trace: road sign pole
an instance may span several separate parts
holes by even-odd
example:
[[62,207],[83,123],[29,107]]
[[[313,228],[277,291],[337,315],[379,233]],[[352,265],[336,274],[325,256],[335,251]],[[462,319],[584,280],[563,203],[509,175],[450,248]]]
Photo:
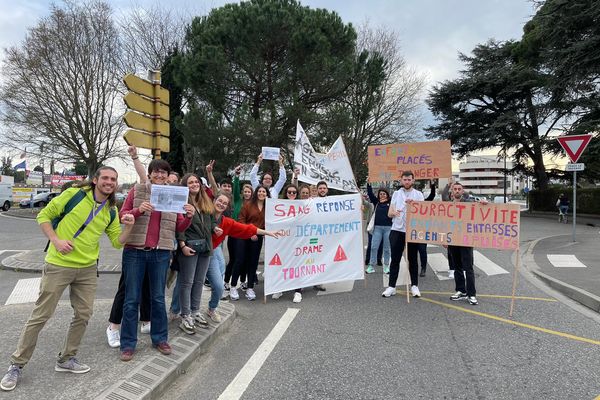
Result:
[[573,222],[572,229],[572,241],[575,242],[576,240],[576,190],[577,182],[576,184],[577,178],[577,171],[573,171],[573,213],[572,224]]
[[[159,143],[159,137],[160,133],[158,125],[158,117],[159,113],[158,106],[158,102],[155,100],[154,103],[154,141],[153,139],[154,147],[152,151],[154,159],[161,159],[161,153]],[[154,99],[159,98],[159,89],[161,82],[161,71],[151,70],[148,73],[148,77],[153,85],[153,89]]]

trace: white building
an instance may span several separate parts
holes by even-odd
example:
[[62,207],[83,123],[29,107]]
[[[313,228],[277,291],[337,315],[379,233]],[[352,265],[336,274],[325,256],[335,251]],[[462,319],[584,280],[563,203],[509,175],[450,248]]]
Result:
[[[504,175],[503,171],[505,168],[504,160],[495,155],[484,155],[482,156],[467,156],[466,161],[459,163],[459,180],[462,184],[466,192],[469,192],[475,195],[483,195],[489,198],[504,194]],[[512,175],[507,175],[507,194],[512,195],[519,192],[522,188],[521,179]],[[506,164],[506,169],[509,170],[513,168],[513,162],[507,159]]]

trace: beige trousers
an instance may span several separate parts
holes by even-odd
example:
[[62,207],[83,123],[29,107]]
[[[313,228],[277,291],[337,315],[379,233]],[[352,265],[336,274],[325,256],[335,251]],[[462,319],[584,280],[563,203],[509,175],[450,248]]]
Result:
[[89,320],[92,316],[97,284],[97,273],[96,266],[81,268],[68,268],[46,263],[44,269],[40,286],[40,292],[34,308],[20,336],[17,347],[11,358],[12,364],[23,366],[29,361],[35,349],[39,333],[54,313],[58,303],[66,287],[70,285],[70,301],[74,314],[68,330],[63,349],[59,354],[58,361],[63,362],[76,355],[79,345],[84,334]]

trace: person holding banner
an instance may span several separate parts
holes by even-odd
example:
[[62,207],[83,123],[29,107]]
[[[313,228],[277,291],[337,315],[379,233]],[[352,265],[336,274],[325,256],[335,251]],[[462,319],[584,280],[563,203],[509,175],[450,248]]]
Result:
[[[475,280],[475,276],[473,268],[473,247],[456,246],[448,245],[447,247],[449,256],[453,261],[455,271],[454,278],[456,289],[456,293],[449,298],[452,300],[457,301],[466,299],[471,305],[477,305],[478,301],[476,297]],[[464,189],[460,182],[454,182],[452,186],[452,201],[457,202],[470,202],[474,201],[469,196],[465,196]],[[487,204],[487,200],[480,200],[480,204]],[[466,291],[465,288],[465,275],[466,277]]]
[[[295,184],[291,184],[286,187],[285,193],[285,198],[289,200],[296,200],[298,196],[298,188]],[[300,303],[302,300],[302,289],[298,288],[295,291],[293,299],[293,303]],[[278,292],[271,295],[274,300],[278,299],[283,296],[283,292]],[[308,189],[306,193],[308,196]],[[304,188],[309,189],[307,187]]]
[[411,293],[413,297],[420,297],[420,291],[418,287],[418,261],[417,257],[418,249],[418,244],[414,243],[406,243],[406,204],[415,201],[424,201],[424,196],[421,192],[413,188],[414,180],[414,174],[410,171],[404,171],[401,177],[402,187],[394,193],[389,207],[388,216],[393,219],[390,235],[391,256],[389,282],[388,286],[381,295],[384,297],[389,297],[396,294],[396,283],[398,278],[400,261],[406,244],[407,249],[409,269],[411,282]]
[[259,167],[263,159],[263,154],[261,153],[258,157],[257,161],[250,171],[250,180],[252,185],[252,189],[255,190],[260,185],[264,186],[268,190],[270,194],[269,198],[278,198],[280,192],[284,185],[286,181],[286,171],[283,162],[283,156],[280,155],[279,160],[279,176],[277,182],[273,186],[273,175],[269,172],[264,172],[262,178],[262,182],[260,183],[257,175]]
[[[246,298],[251,301],[256,299],[256,295],[254,289],[258,264],[263,241],[263,236],[254,235],[249,239],[240,241],[236,250],[238,257],[233,267],[230,294],[231,300],[239,300],[239,295],[237,289],[237,283],[243,263],[246,262],[247,282]],[[251,224],[261,229],[265,229],[265,199],[271,195],[265,186],[259,185],[255,190],[250,201],[243,205],[239,218],[239,222],[246,224]],[[245,261],[240,255],[244,255]]]
[[299,197],[301,200],[305,200],[310,198],[310,190],[309,186],[305,185],[300,185],[299,188]]
[[384,188],[379,189],[376,197],[370,184],[367,184],[367,193],[371,202],[374,206],[374,226],[372,234],[370,258],[366,271],[367,274],[374,273],[377,261],[378,249],[383,244],[383,273],[389,273],[390,255],[390,244],[389,239],[392,223],[392,219],[388,215],[390,204],[390,195],[388,190]]

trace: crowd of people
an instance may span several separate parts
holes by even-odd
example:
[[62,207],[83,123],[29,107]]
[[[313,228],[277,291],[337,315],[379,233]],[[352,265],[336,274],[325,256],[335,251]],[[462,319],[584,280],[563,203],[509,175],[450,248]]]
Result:
[[[290,184],[286,186],[287,174],[283,160],[279,158],[279,173],[276,182],[272,173],[264,172],[259,180],[260,155],[250,172],[250,184],[241,182],[241,167],[236,167],[232,178],[224,178],[217,184],[213,175],[214,161],[206,167],[206,178],[190,172],[180,178],[165,160],[153,159],[146,169],[140,161],[134,146],[128,150],[140,180],[130,190],[120,210],[116,209],[117,170],[102,166],[91,179],[65,191],[39,213],[37,220],[50,243],[45,261],[38,300],[21,334],[9,367],[0,384],[1,390],[13,390],[35,349],[39,333],[53,314],[64,290],[69,286],[71,303],[74,313],[64,345],[57,358],[55,370],[80,374],[91,369],[75,357],[92,313],[97,284],[97,265],[100,236],[105,232],[115,248],[122,248],[122,272],[109,317],[106,332],[109,347],[120,348],[120,359],[125,362],[134,359],[139,333],[150,335],[152,346],[165,356],[173,352],[167,338],[169,323],[175,321],[183,332],[192,335],[209,325],[208,318],[218,324],[221,320],[218,310],[219,302],[227,295],[233,301],[239,300],[241,290],[249,301],[256,300],[257,271],[264,235],[279,238],[279,232],[265,230],[265,198],[305,199],[328,196],[329,188],[324,180],[315,185],[298,184],[299,169],[294,170]],[[426,245],[406,242],[406,204],[426,199],[414,186],[414,175],[408,170],[402,174],[401,187],[391,195],[387,188],[379,188],[376,197],[371,187],[367,186],[368,198],[374,205],[374,218],[367,251],[366,273],[373,273],[378,262],[389,275],[389,285],[381,295],[388,297],[395,295],[400,261],[406,244],[412,295],[419,298],[419,276],[426,276]],[[467,299],[470,304],[476,304],[472,248],[448,246],[450,268],[459,272],[454,275],[456,287],[452,300]],[[157,211],[151,202],[152,185],[180,185],[189,188],[188,202],[180,213]],[[461,184],[455,181],[442,191],[451,194],[451,201],[468,201]],[[205,284],[210,287],[210,299],[204,313],[200,307]],[[301,303],[303,288],[295,288],[293,303]],[[165,294],[172,287],[172,301],[167,310]],[[228,263],[222,252],[227,238]],[[435,186],[432,181],[429,201],[435,194]],[[274,293],[273,299],[281,298],[285,293]],[[326,290],[322,285],[316,285],[314,290]],[[418,267],[419,252],[421,261],[421,274]]]

